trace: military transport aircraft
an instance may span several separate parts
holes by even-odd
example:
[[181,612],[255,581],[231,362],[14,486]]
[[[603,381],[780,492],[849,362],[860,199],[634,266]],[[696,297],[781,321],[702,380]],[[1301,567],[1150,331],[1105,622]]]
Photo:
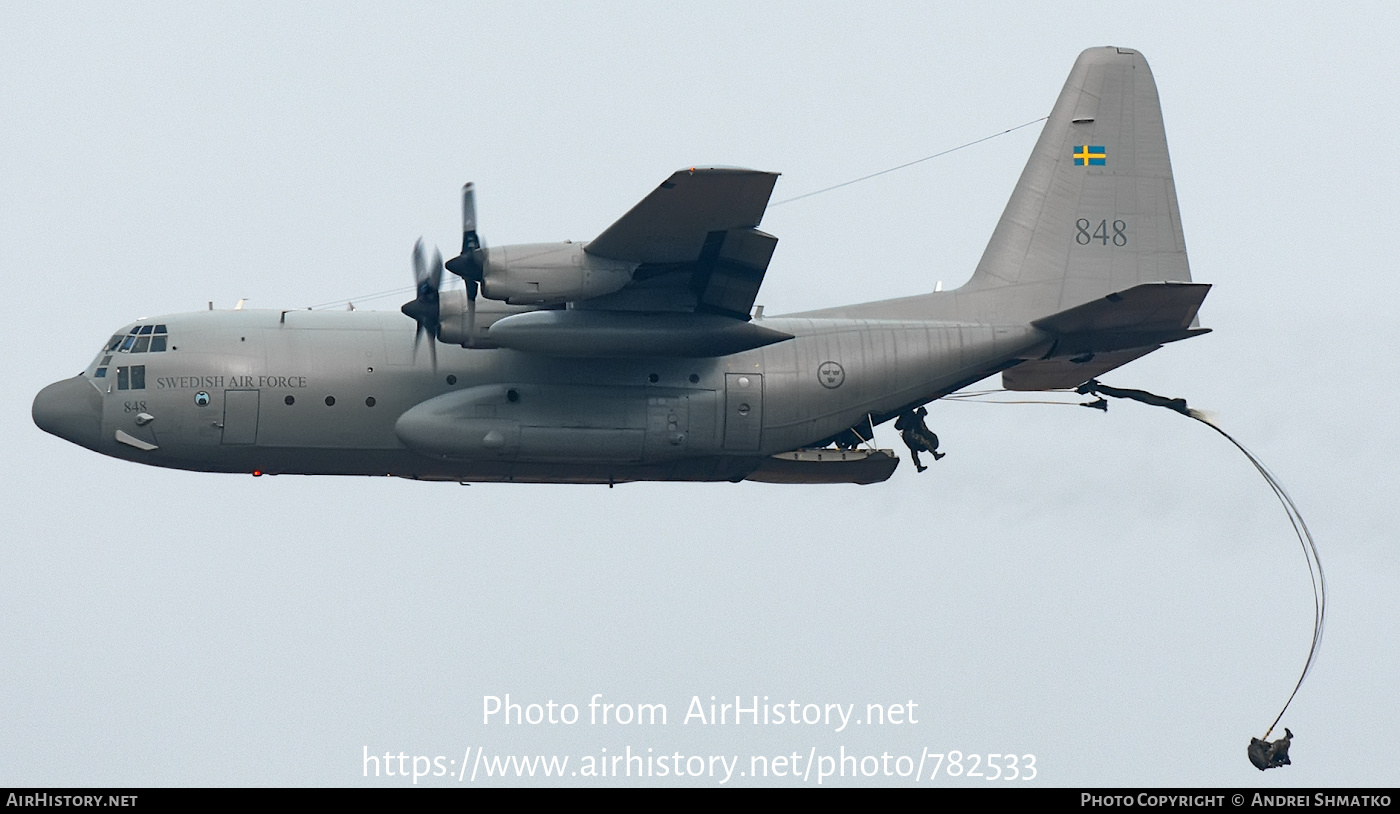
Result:
[[219,473],[388,475],[427,480],[603,483],[661,480],[873,483],[889,478],[899,458],[868,443],[874,426],[999,372],[1010,390],[1070,388],[1170,343],[1204,332],[1195,317],[1209,286],[1191,281],[1156,87],[1145,59],[1133,50],[1109,47],[1086,50],[1077,60],[973,277],[956,290],[767,318],[750,312],[778,239],[758,229],[778,175],[744,168],[690,168],[675,173],[592,241],[483,247],[477,233],[472,186],[464,187],[463,251],[445,265],[466,287],[440,290],[443,264],[414,249],[417,295],[401,312],[214,309],[142,319],[117,331],[80,375],[40,391],[31,410],[39,428],[103,454],[158,466]]

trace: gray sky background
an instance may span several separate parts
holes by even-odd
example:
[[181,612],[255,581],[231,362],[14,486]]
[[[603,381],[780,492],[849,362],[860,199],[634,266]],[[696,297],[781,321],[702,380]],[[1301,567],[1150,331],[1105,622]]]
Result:
[[[1395,254],[1400,13],[1392,3],[1170,3],[1152,12],[1120,4],[707,4],[677,10],[646,4],[451,4],[7,5],[0,29],[0,257],[10,294],[0,302],[15,358],[3,396],[6,536],[0,563],[0,785],[408,784],[362,777],[362,750],[462,758],[463,750],[580,756],[633,751],[688,755],[818,754],[1034,753],[1039,785],[1396,785],[1400,775],[1384,743],[1400,721],[1400,557],[1396,549]],[[354,297],[362,307],[396,308],[408,296],[364,297],[410,283],[409,251],[416,237],[456,248],[460,183],[476,180],[482,232],[492,244],[593,236],[680,166],[718,163],[781,171],[776,201],[912,160],[1046,115],[1079,51],[1108,43],[1143,50],[1159,84],[1194,278],[1216,285],[1201,314],[1213,334],[1171,347],[1105,377],[1204,406],[1269,464],[1294,496],[1316,536],[1332,591],[1327,636],[1315,669],[1283,722],[1296,732],[1292,767],[1260,775],[1243,754],[1284,703],[1307,653],[1312,607],[1304,561],[1278,504],[1241,455],[1207,428],[1165,411],[1116,402],[1108,414],[1058,407],[934,404],[930,418],[949,456],[921,476],[906,464],[882,486],[635,484],[617,488],[424,484],[386,479],[222,476],[158,470],[102,457],[39,432],[28,413],[37,390],[84,367],[111,330],[137,317],[234,304],[292,308]],[[770,210],[762,228],[782,238],[759,299],[771,314],[952,287],[969,277],[1040,128],[1033,127],[888,176]],[[918,724],[847,728],[682,725],[689,699],[740,695],[787,703],[918,703]],[[530,702],[667,703],[667,727],[482,725],[483,694]],[[938,785],[1005,785],[940,776]]]

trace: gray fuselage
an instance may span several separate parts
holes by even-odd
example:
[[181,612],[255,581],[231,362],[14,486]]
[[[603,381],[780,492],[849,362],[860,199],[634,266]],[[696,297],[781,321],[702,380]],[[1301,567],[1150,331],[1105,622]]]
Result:
[[[203,471],[279,474],[360,474],[457,481],[618,482],[634,480],[740,480],[759,468],[768,456],[819,444],[874,415],[876,423],[913,404],[923,403],[998,371],[1046,338],[1036,329],[923,321],[769,318],[762,325],[795,335],[791,340],[719,358],[560,358],[505,349],[470,349],[438,343],[435,371],[426,348],[414,349],[414,324],[390,312],[237,310],[196,312],[144,319],[119,331],[80,377],[51,385],[35,399],[34,418],[41,427],[101,453],[157,466]],[[135,352],[123,338],[163,326],[167,350]]]

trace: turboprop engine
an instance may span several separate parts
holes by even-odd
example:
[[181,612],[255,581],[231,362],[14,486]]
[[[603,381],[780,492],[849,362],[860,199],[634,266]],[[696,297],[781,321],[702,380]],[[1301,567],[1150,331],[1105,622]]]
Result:
[[[778,175],[739,168],[691,168],[674,173],[637,206],[590,241],[523,244],[486,248],[477,230],[474,184],[462,187],[462,250],[444,264],[436,251],[429,263],[420,243],[414,250],[415,299],[401,310],[416,321],[415,349],[425,334],[436,341],[476,348],[503,348],[560,357],[719,357],[790,339],[791,335],[754,324],[749,313],[778,239],[756,229]],[[444,269],[464,280],[465,291],[441,288]],[[494,302],[479,304],[478,295]]]
[[484,255],[480,277],[481,293],[486,297],[515,305],[555,305],[573,301],[579,301],[614,293],[629,283],[638,264],[599,257],[588,253],[583,243],[564,242],[512,245],[478,250]]
[[[585,244],[570,242],[524,244],[485,248],[477,232],[473,183],[463,186],[463,242],[461,254],[446,263],[444,267],[465,280],[466,290],[440,290],[444,265],[438,252],[428,262],[420,240],[413,253],[416,298],[400,309],[418,323],[415,349],[424,333],[434,340],[470,347],[497,347],[488,336],[490,325],[500,318],[537,308],[556,307],[613,293],[627,286],[639,264],[594,255],[585,251]],[[477,310],[478,293],[513,308],[498,306]],[[435,361],[437,351],[429,344]]]

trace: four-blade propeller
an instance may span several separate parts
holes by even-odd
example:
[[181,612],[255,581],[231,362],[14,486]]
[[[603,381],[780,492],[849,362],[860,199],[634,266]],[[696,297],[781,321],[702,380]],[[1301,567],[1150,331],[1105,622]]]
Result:
[[475,308],[477,295],[484,276],[485,264],[485,251],[477,231],[473,183],[469,182],[463,186],[463,237],[461,253],[444,264],[440,253],[435,249],[431,266],[425,263],[421,238],[415,245],[413,252],[413,263],[416,291],[416,299],[401,306],[401,312],[417,321],[414,346],[415,359],[420,337],[426,332],[432,340],[430,348],[435,370],[436,366],[436,342],[440,339],[441,326],[439,289],[444,266],[466,282],[468,323],[466,336],[475,337]]
[[483,283],[485,267],[485,250],[476,228],[476,214],[474,198],[474,183],[468,182],[463,186],[462,195],[463,238],[461,253],[447,262],[445,268],[465,280],[467,293],[468,337],[475,337],[475,307],[479,284]]
[[439,305],[439,288],[441,281],[443,265],[441,254],[435,249],[431,265],[425,262],[421,237],[415,244],[412,256],[416,290],[416,299],[400,307],[402,312],[416,321],[417,329],[415,333],[414,352],[415,357],[422,334],[426,332],[430,338],[430,352],[434,369],[436,369],[436,343],[439,337],[441,325]]

